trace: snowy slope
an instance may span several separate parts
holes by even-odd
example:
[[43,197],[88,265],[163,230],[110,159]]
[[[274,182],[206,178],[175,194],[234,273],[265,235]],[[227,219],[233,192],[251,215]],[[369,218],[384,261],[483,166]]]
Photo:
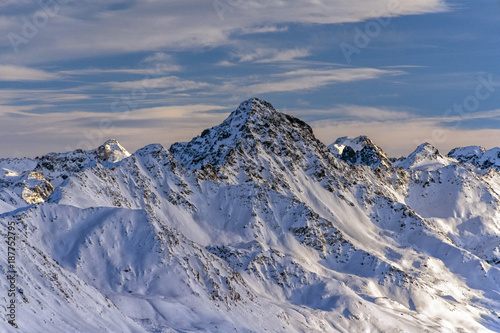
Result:
[[[393,167],[385,153],[368,138],[340,139],[329,148],[315,138],[313,131],[306,123],[275,110],[268,102],[253,98],[242,103],[222,124],[206,130],[190,142],[174,144],[168,151],[160,145],[149,145],[130,155],[114,140],[93,151],[53,155],[35,160],[1,160],[0,165],[20,180],[3,182],[2,193],[17,193],[30,175],[39,187],[46,181],[54,187],[47,197],[38,202],[0,205],[1,228],[4,234],[9,221],[16,221],[21,244],[18,262],[23,269],[19,282],[29,302],[20,301],[18,323],[23,332],[56,332],[60,331],[93,332],[352,332],[491,332],[500,331],[500,206],[500,177],[497,170],[481,171],[457,159],[442,156],[427,143]],[[341,158],[347,146],[355,152],[356,160]],[[55,273],[62,287],[53,289]],[[7,281],[3,275],[0,282],[5,291]]]

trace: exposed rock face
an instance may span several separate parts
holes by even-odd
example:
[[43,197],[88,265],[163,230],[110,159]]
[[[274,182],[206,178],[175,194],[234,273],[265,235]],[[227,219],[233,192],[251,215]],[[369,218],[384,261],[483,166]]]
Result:
[[114,139],[111,139],[107,141],[95,151],[96,157],[99,160],[111,163],[115,163],[121,161],[121,160],[130,156],[130,153],[126,149],[122,147],[118,141]]
[[387,156],[380,147],[376,145],[367,136],[359,136],[359,137],[352,139],[345,137],[341,137],[328,147],[332,153],[349,164],[354,165],[365,165],[375,167],[381,166],[390,167],[391,164]]
[[29,204],[44,202],[50,195],[54,190],[54,188],[51,183],[46,180],[41,173],[37,172],[31,172],[28,176],[26,183],[26,187],[22,190],[22,198]]

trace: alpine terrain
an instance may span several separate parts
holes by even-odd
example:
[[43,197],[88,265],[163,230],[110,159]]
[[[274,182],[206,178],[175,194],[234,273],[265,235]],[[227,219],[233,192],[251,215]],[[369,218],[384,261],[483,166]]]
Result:
[[[167,149],[155,143],[130,154],[114,139],[93,150],[56,153],[32,159],[0,159],[0,222],[3,238],[0,260],[1,332],[400,332],[500,332],[500,148],[488,150],[477,146],[453,149],[447,156],[425,142],[406,158],[392,158],[367,137],[340,138],[328,147],[316,139],[310,126],[297,118],[278,112],[268,102],[255,98],[243,102],[222,124],[206,130],[187,143],[177,143]],[[15,321],[9,316],[11,299],[15,299]],[[8,292],[14,287],[15,298]]]

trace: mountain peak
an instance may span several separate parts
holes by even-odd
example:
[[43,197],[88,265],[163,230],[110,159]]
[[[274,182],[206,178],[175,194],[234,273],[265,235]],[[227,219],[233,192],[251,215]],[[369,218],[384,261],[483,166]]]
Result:
[[116,139],[110,139],[106,141],[106,142],[96,149],[96,156],[102,160],[108,162],[115,163],[131,155]]
[[109,145],[117,145],[121,146],[119,142],[115,139],[113,138],[111,138],[107,140],[102,146]]
[[355,138],[350,138],[346,136],[338,138],[334,143],[329,146],[333,153],[337,155],[337,154],[341,155],[343,151],[346,147],[350,147],[355,151],[359,151],[363,149],[363,148],[367,146],[376,147],[373,141],[366,136],[362,135]]
[[269,121],[280,117],[282,114],[275,109],[272,104],[264,100],[259,99],[254,97],[244,101],[240,104],[236,110],[231,113],[224,123],[226,122],[230,123],[232,127],[237,127],[243,124],[250,128],[254,128],[255,126],[264,125]]
[[448,154],[449,157],[454,158],[460,162],[465,163],[469,163],[481,169],[487,169],[491,167],[495,168],[496,170],[500,170],[500,148],[494,148],[487,150],[483,147],[479,146],[471,146],[467,147],[461,147],[451,150]]
[[425,142],[418,146],[414,152],[416,154],[420,154],[420,155],[424,154],[430,156],[434,156],[438,154],[440,154],[439,153],[438,149],[429,143],[427,142]]
[[240,103],[240,104],[236,111],[243,111],[249,113],[263,113],[267,110],[277,112],[272,105],[268,102],[264,100],[260,99],[256,97],[252,97],[252,98],[246,100]]
[[170,149],[171,153],[188,169],[198,169],[209,162],[212,166],[223,165],[236,148],[242,147],[250,153],[256,154],[255,145],[260,142],[266,149],[279,143],[288,142],[285,146],[291,147],[298,141],[316,141],[311,127],[301,120],[277,111],[269,102],[256,98],[251,98],[241,103],[236,110],[231,113],[228,118],[219,125],[203,131],[200,136],[187,143],[175,143]]
[[407,158],[403,160],[396,164],[397,167],[401,167],[407,169],[417,169],[430,171],[435,170],[448,165],[455,163],[456,161],[450,158],[444,156],[439,153],[438,149],[429,143],[425,142],[417,147]]
[[354,138],[342,137],[337,139],[335,142],[328,147],[333,154],[339,158],[352,165],[360,165],[379,166],[383,165],[387,167],[391,166],[387,156],[380,147],[379,147],[370,139],[365,135]]
[[449,157],[454,158],[461,162],[466,162],[474,164],[474,162],[482,156],[486,150],[484,147],[478,146],[470,146],[466,147],[458,147],[451,150],[448,154]]

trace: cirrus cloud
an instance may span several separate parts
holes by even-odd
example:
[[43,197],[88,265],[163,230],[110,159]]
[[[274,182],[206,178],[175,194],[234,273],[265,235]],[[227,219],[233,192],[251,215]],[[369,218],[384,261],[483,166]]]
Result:
[[37,69],[22,66],[6,65],[0,65],[0,81],[12,81],[10,82],[19,81],[47,81],[59,79],[60,77],[57,73],[53,73]]

